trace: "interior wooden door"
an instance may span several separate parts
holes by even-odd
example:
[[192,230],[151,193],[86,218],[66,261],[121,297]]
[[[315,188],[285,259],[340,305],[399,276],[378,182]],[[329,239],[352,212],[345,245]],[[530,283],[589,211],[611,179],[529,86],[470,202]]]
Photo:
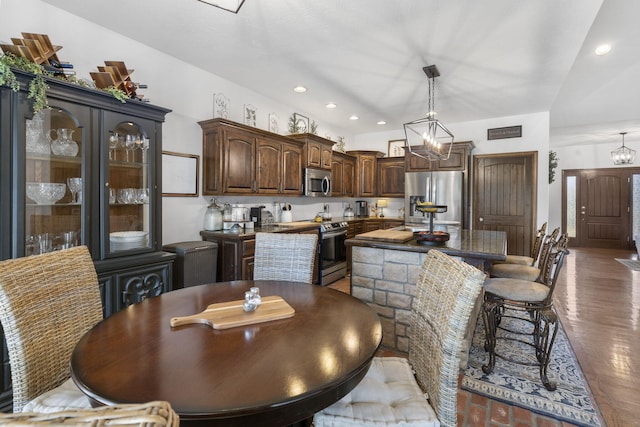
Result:
[[608,169],[580,170],[575,174],[577,178],[576,198],[576,234],[571,240],[571,246],[602,248],[609,248],[626,249],[630,247],[631,239],[631,220],[630,179],[632,171],[626,168],[610,168]]
[[531,248],[536,229],[537,191],[537,152],[524,152],[493,155],[474,155],[473,204],[473,216],[472,223],[475,230],[505,231],[507,234],[507,250],[509,254],[518,255],[530,255]]

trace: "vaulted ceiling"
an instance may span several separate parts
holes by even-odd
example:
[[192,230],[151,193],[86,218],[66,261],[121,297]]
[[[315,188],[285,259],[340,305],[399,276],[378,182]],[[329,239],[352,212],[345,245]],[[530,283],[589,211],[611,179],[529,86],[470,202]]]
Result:
[[[640,28],[635,21],[640,14],[640,2],[629,0],[547,0],[525,1],[501,0],[320,0],[246,0],[237,15],[195,0],[113,0],[88,3],[84,0],[44,0],[49,3],[283,103],[296,106],[318,123],[340,128],[355,134],[395,129],[427,112],[427,79],[421,68],[435,63],[442,75],[436,79],[435,105],[440,120],[450,123],[547,111],[551,111],[551,144],[556,145],[619,141],[619,131],[628,131],[627,142],[640,138]],[[600,58],[593,53],[597,45],[604,42],[612,43],[612,52]],[[304,95],[292,91],[297,84],[309,89]],[[329,101],[338,104],[333,110],[324,107]],[[360,120],[348,120],[354,113]],[[388,122],[383,126],[376,124],[381,120]]]

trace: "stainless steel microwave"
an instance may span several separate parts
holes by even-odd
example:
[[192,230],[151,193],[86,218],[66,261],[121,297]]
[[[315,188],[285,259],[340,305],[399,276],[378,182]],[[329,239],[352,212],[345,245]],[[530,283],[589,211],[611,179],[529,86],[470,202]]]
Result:
[[313,197],[318,196],[331,196],[331,171],[309,168],[304,169],[304,179],[303,184],[305,196],[309,196]]

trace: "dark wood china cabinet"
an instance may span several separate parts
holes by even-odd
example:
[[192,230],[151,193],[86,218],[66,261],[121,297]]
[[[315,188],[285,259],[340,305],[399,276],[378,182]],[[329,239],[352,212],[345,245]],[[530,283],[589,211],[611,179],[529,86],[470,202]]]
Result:
[[[120,102],[108,93],[53,79],[47,79],[47,98],[50,108],[34,113],[28,95],[28,87],[33,75],[15,70],[21,89],[16,92],[7,87],[0,87],[0,224],[0,259],[22,257],[84,244],[90,249],[98,275],[105,318],[128,305],[170,290],[174,255],[162,251],[161,194],[161,155],[162,123],[169,110],[135,100]],[[10,411],[12,398],[10,368],[5,347],[0,374],[0,411]],[[6,346],[2,335],[0,341]]]

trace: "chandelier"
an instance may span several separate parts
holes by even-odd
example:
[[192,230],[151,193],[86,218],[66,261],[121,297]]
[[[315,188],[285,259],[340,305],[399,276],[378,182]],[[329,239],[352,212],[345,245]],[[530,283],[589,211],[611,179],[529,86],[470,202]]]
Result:
[[636,151],[632,149],[625,147],[624,142],[624,137],[627,132],[619,132],[622,136],[622,146],[612,151],[611,150],[611,155],[614,165],[621,165],[632,164],[635,158]]
[[237,14],[239,10],[243,4],[245,0],[198,0],[211,5],[231,12]]
[[428,111],[425,117],[404,124],[404,129],[406,138],[405,143],[405,150],[416,156],[429,160],[445,160],[449,158],[454,137],[452,133],[436,118],[435,103],[435,78],[441,75],[435,65],[431,65],[422,68],[428,79]]

